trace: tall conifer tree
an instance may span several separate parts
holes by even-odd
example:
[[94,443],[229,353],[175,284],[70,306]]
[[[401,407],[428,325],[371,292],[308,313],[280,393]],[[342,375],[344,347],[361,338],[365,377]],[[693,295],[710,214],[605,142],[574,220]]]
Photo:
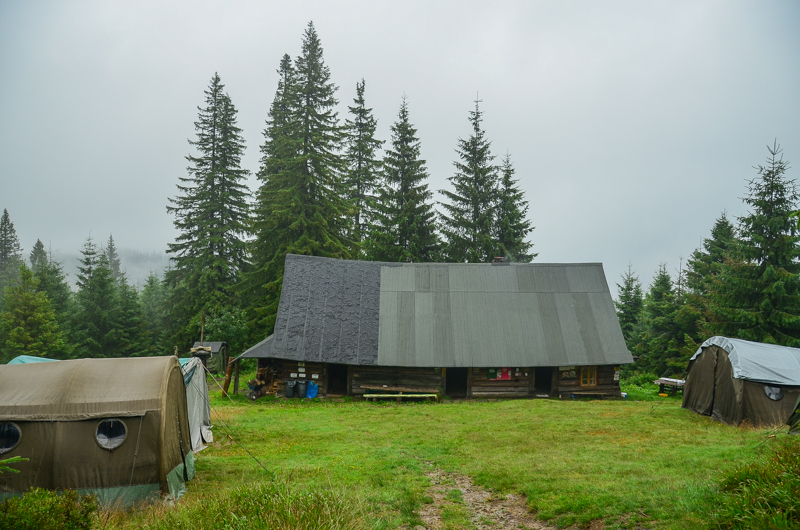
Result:
[[338,102],[335,98],[336,87],[330,80],[330,71],[323,58],[323,50],[313,23],[309,23],[303,37],[302,52],[292,66],[286,55],[281,62],[279,87],[271,107],[262,150],[263,156],[258,176],[261,182],[257,197],[256,214],[253,224],[254,240],[250,247],[252,270],[241,284],[250,301],[249,308],[255,323],[255,336],[260,337],[272,330],[282,283],[285,255],[289,253],[344,258],[351,258],[354,253],[354,244],[347,236],[351,225],[352,209],[345,197],[342,181],[343,162],[339,152],[343,136],[334,107]]
[[387,261],[418,262],[437,261],[439,246],[435,223],[436,215],[431,202],[432,194],[427,185],[428,175],[424,160],[420,158],[420,142],[416,135],[417,131],[410,122],[407,101],[403,97],[397,121],[391,127],[391,146],[386,151],[383,161],[382,182],[379,196],[370,229],[370,236],[367,244],[368,254],[372,260]]
[[776,144],[768,148],[769,154],[766,165],[757,167],[758,176],[748,183],[748,196],[743,199],[750,209],[748,214],[739,218],[740,243],[732,256],[722,264],[710,294],[710,321],[708,327],[710,333],[760,342],[773,343],[796,347],[800,346],[800,239],[794,217],[800,197],[794,180],[787,178],[788,163],[783,160],[780,147]]
[[490,150],[491,144],[488,140],[482,127],[482,114],[479,107],[480,100],[475,100],[475,110],[469,112],[469,120],[472,125],[472,135],[466,140],[459,138],[456,151],[459,157],[454,163],[456,174],[448,179],[453,187],[453,191],[445,190],[440,191],[450,203],[440,203],[444,210],[441,231],[445,240],[445,251],[449,260],[457,262],[490,262],[498,249],[495,237],[495,223],[498,198],[498,177],[497,168],[493,163],[494,158]]
[[0,362],[5,363],[19,355],[29,355],[53,358],[59,358],[66,352],[66,344],[47,296],[37,289],[38,282],[30,270],[23,263],[20,267],[20,280],[7,289],[5,297],[6,312],[0,313],[0,334],[5,340],[0,346]]
[[528,202],[524,198],[524,193],[518,186],[518,180],[513,178],[515,170],[510,160],[510,154],[505,155],[500,169],[501,173],[497,195],[495,236],[497,241],[497,249],[495,253],[499,256],[508,256],[512,261],[530,263],[537,254],[529,252],[532,246],[527,240],[528,236],[534,228],[527,218]]
[[73,296],[61,264],[53,259],[52,255],[45,248],[42,242],[38,238],[30,254],[31,271],[37,281],[36,287],[37,291],[44,293],[48,298],[57,320],[59,326],[67,343],[67,350],[64,354],[68,356],[71,345],[71,315],[75,310]]
[[374,192],[378,184],[379,174],[381,164],[376,153],[384,143],[374,137],[378,121],[372,116],[372,109],[367,107],[364,99],[365,83],[363,78],[356,86],[356,95],[353,106],[348,107],[353,119],[346,120],[346,152],[345,159],[347,164],[345,182],[348,198],[353,205],[355,218],[351,238],[356,242],[360,243],[367,232],[370,216],[370,211],[373,207],[374,201]]
[[113,237],[114,236],[110,234],[104,251],[106,255],[112,275],[115,281],[120,282],[122,276],[120,259],[117,250]]
[[638,339],[635,332],[639,323],[643,316],[644,298],[641,282],[629,263],[628,269],[622,278],[622,284],[617,283],[618,293],[618,299],[614,302],[616,307],[619,320],[623,335],[629,350],[633,351]]
[[198,121],[194,123],[198,138],[188,141],[197,151],[197,155],[187,155],[189,176],[180,178],[178,197],[171,198],[166,210],[175,215],[174,223],[180,234],[169,247],[174,267],[167,273],[167,280],[172,287],[173,327],[178,341],[187,344],[194,338],[194,329],[188,327],[189,320],[205,307],[226,306],[234,303],[233,287],[245,262],[245,238],[249,228],[248,191],[245,182],[248,172],[241,168],[241,158],[245,148],[243,137],[236,121],[237,112],[224,88],[219,75],[215,74],[205,94],[205,107],[199,107]]
[[4,209],[0,222],[0,310],[2,310],[4,302],[3,295],[5,290],[11,283],[19,277],[19,268],[22,263],[22,250],[12,221],[11,220],[7,209]]
[[120,353],[117,348],[119,296],[105,253],[99,252],[92,239],[88,238],[83,247],[77,278],[78,291],[76,295],[79,306],[73,326],[76,332],[80,354],[87,357],[111,357]]

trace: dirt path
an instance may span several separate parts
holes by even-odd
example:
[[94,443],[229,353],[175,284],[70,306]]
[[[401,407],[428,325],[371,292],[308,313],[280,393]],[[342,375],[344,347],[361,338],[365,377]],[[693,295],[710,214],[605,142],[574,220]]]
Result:
[[[468,477],[455,473],[447,473],[434,467],[432,463],[426,462],[432,468],[427,474],[432,483],[427,494],[433,499],[433,503],[424,505],[419,514],[426,530],[443,530],[448,524],[443,518],[443,512],[458,514],[461,510],[464,519],[469,518],[469,527],[479,530],[517,530],[521,529],[552,530],[556,529],[536,520],[526,507],[524,498],[512,494],[500,496],[474,484]],[[465,527],[456,521],[452,521],[449,526]],[[420,530],[419,526],[414,530]]]

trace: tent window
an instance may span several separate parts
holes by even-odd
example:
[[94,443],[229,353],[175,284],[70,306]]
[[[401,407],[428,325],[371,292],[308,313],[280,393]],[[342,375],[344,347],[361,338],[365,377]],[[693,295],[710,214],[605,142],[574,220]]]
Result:
[[581,367],[581,386],[596,386],[596,366],[590,366],[588,367]]
[[97,427],[95,436],[98,444],[105,449],[112,450],[122,445],[126,439],[127,433],[127,429],[124,423],[118,419],[108,419],[100,422]]
[[782,387],[764,386],[765,392],[769,399],[776,401],[780,400],[783,396]]
[[0,455],[8,452],[14,449],[19,443],[21,439],[21,432],[19,428],[16,424],[8,422],[2,422],[0,425]]

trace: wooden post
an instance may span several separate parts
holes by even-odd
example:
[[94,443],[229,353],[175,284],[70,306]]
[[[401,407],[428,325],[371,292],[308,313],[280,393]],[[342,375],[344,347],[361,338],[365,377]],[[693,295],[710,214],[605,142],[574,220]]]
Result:
[[234,387],[234,395],[237,395],[239,390],[239,384],[240,366],[240,362],[235,362],[235,366]]
[[233,369],[233,362],[229,362],[228,366],[227,366],[225,378],[222,391],[222,395],[225,397],[228,397],[228,390],[231,380],[232,373]]

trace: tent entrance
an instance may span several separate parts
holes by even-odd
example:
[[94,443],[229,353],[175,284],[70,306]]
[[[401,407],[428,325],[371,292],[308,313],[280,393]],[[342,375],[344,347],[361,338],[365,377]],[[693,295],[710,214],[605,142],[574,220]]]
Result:
[[552,395],[553,369],[552,367],[537,367],[534,371],[534,393],[537,395]]
[[468,382],[468,368],[446,368],[445,381],[445,388],[446,396],[457,398],[463,398],[467,396]]
[[328,364],[327,374],[328,378],[328,385],[327,394],[340,395],[348,395],[348,365],[342,364]]

